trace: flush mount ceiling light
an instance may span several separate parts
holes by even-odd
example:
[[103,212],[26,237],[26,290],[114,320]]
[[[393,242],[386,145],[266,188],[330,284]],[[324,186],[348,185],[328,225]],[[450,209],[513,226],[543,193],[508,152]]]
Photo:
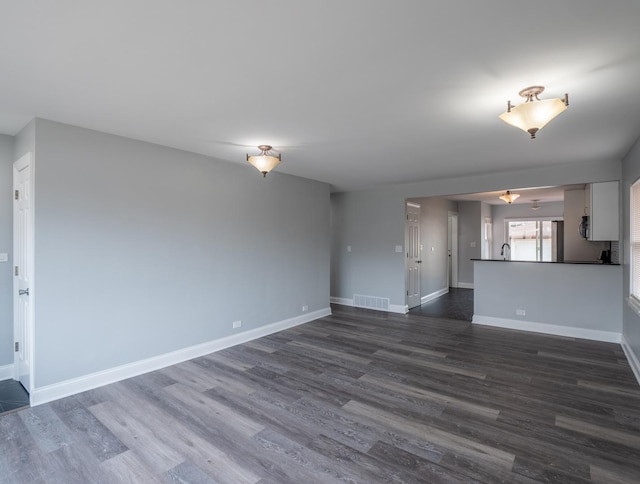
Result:
[[541,208],[539,204],[540,200],[538,199],[534,199],[533,201],[532,199],[532,204],[531,209],[533,210],[537,210]]
[[532,139],[536,138],[536,133],[559,114],[566,110],[569,103],[567,93],[562,100],[558,98],[543,100],[539,100],[538,95],[544,91],[544,86],[531,86],[520,91],[519,96],[526,98],[525,102],[517,106],[513,106],[509,100],[507,104],[507,110],[498,117],[508,124],[519,128],[529,133]]
[[272,146],[268,145],[259,145],[258,148],[261,152],[260,154],[251,156],[247,154],[247,161],[262,173],[264,177],[281,162],[281,156],[280,152],[277,156],[271,153]]
[[517,199],[520,195],[519,194],[511,193],[508,189],[504,194],[499,197],[502,200],[509,204],[510,204]]

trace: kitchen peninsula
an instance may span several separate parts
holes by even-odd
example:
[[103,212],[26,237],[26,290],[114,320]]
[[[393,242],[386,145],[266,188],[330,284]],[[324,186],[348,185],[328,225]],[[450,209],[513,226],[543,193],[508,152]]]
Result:
[[619,342],[622,329],[622,311],[620,301],[622,290],[622,267],[617,264],[604,264],[597,262],[536,262],[474,259],[474,310],[473,323],[477,324],[544,333],[609,342]]

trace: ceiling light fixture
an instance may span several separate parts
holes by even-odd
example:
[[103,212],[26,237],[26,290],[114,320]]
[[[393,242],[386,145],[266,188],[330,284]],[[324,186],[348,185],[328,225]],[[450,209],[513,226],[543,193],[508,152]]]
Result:
[[538,95],[544,91],[544,86],[532,86],[524,89],[519,92],[520,96],[526,98],[525,102],[517,106],[513,106],[509,100],[507,104],[507,110],[498,117],[508,124],[519,128],[529,133],[532,139],[536,139],[536,133],[559,114],[566,110],[569,102],[567,93],[562,100],[558,98],[543,100],[538,99]]
[[508,189],[504,194],[499,197],[502,200],[509,204],[511,204],[520,196],[519,194],[511,193]]
[[538,199],[534,199],[533,201],[532,199],[532,204],[531,209],[533,210],[537,210],[541,208],[540,203],[539,205],[540,200]]
[[271,153],[272,146],[268,145],[259,145],[258,148],[261,152],[260,154],[251,156],[247,154],[247,161],[262,173],[264,177],[281,162],[281,156],[280,152],[277,156]]

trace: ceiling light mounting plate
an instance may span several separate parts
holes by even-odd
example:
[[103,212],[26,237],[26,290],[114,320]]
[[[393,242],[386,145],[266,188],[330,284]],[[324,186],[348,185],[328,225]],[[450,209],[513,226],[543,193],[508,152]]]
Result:
[[534,97],[538,100],[538,95],[542,93],[545,89],[544,86],[530,86],[519,91],[519,95],[527,99],[527,101],[532,101]]

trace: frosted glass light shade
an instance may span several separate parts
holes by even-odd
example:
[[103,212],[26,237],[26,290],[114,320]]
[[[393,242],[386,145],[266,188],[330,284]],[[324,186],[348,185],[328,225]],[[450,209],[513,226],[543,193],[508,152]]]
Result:
[[515,126],[531,134],[531,138],[535,138],[536,132],[547,124],[558,115],[567,109],[565,102],[558,98],[553,99],[541,100],[526,102],[514,107],[500,115],[499,118],[508,124]]
[[262,173],[265,178],[267,173],[268,173],[279,164],[281,160],[279,156],[277,157],[266,154],[259,154],[261,155],[249,156],[247,157],[247,161]]
[[499,198],[509,204],[513,203],[520,195],[518,194],[512,193],[508,190],[507,192],[500,196]]

